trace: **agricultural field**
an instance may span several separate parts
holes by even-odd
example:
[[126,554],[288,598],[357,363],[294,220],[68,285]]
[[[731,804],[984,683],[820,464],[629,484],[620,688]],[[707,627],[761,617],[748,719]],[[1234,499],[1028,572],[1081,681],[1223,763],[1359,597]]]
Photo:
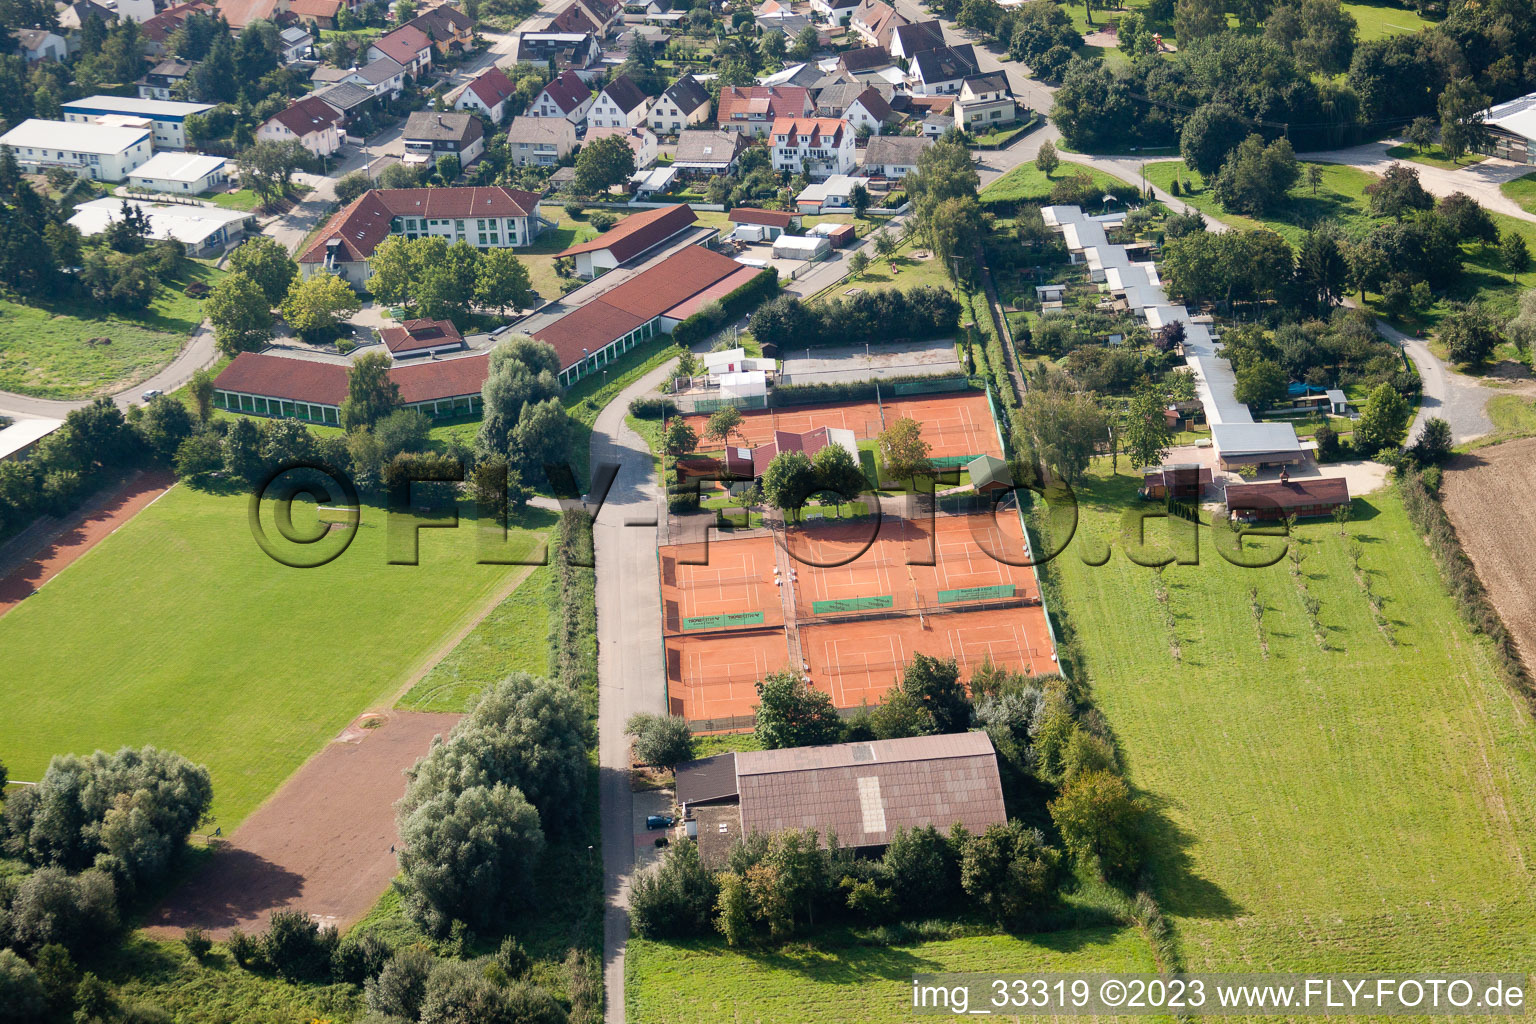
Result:
[[[79,399],[119,391],[149,377],[170,362],[202,321],[201,300],[186,296],[183,289],[196,280],[212,286],[223,273],[210,265],[188,260],[181,274],[164,282],[148,308],[136,313],[109,313],[96,303],[67,300],[25,303],[0,298],[0,389],[44,398]],[[110,338],[110,345],[91,341]]]
[[[407,682],[430,667],[450,641],[509,586],[520,567],[478,565],[471,511],[456,530],[422,530],[419,566],[387,565],[383,509],[365,506],[355,540],[343,555],[318,569],[294,570],[269,559],[251,538],[245,494],[215,494],[180,484],[0,620],[0,655],[7,665],[0,691],[9,711],[0,722],[0,745],[13,780],[36,780],[54,754],[149,743],[174,750],[210,767],[217,824],[227,832],[364,708],[392,700]],[[534,512],[514,532],[514,548],[531,555],[553,517]],[[316,514],[312,506],[294,509],[295,529],[313,530]]]
[[[1160,574],[1127,561],[1120,537],[1120,512],[1134,501],[1135,481],[1099,465],[1078,492],[1082,517],[1071,545],[1053,564],[1055,598],[1077,635],[1095,702],[1116,729],[1133,780],[1155,809],[1154,874],[1163,910],[1172,917],[1187,969],[1389,970],[1430,964],[1523,971],[1536,951],[1532,878],[1536,816],[1536,725],[1497,675],[1488,644],[1466,629],[1393,488],[1355,498],[1351,523],[1310,522],[1297,530],[1303,559],[1297,576],[1288,558],[1266,569],[1240,569],[1217,557],[1213,541],[1222,526],[1201,530],[1200,565],[1171,565]],[[1078,554],[1113,538],[1109,563],[1091,568]],[[1378,626],[1362,580],[1384,601]],[[1314,627],[1301,585],[1319,603]],[[1161,543],[1162,529],[1148,525],[1149,543]]]
[[911,978],[915,973],[1054,971],[1155,971],[1150,950],[1140,933],[1131,928],[1097,927],[1026,936],[988,935],[891,945],[863,944],[824,935],[769,951],[744,951],[727,948],[722,941],[698,940],[673,944],[631,938],[626,953],[626,994],[630,1019],[656,1024],[716,1024],[723,1021],[771,1021],[775,1024],[820,1024],[827,1021],[856,1021],[862,1024],[897,1024],[911,1021]]

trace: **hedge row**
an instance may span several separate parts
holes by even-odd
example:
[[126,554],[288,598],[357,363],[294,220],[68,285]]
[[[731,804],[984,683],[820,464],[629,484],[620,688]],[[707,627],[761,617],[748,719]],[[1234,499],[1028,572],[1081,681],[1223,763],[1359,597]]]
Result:
[[562,513],[555,535],[553,558],[555,570],[551,585],[556,588],[555,603],[558,613],[552,626],[551,648],[555,656],[554,677],[580,693],[592,716],[597,713],[598,671],[595,596],[595,565],[591,516],[583,511],[570,510]]
[[747,282],[718,300],[707,304],[697,312],[680,322],[672,332],[673,342],[685,349],[704,340],[748,309],[754,307],[778,292],[778,271],[770,267],[764,269]]
[[643,396],[633,400],[629,407],[629,413],[639,419],[646,420],[658,420],[674,416],[679,412],[675,403],[670,398],[649,396]]
[[1398,484],[1408,515],[1416,530],[1426,538],[1429,549],[1461,614],[1471,629],[1486,636],[1492,643],[1498,663],[1508,682],[1524,695],[1532,710],[1536,712],[1536,688],[1500,615],[1488,598],[1474,567],[1462,548],[1454,528],[1422,470],[1405,475]]

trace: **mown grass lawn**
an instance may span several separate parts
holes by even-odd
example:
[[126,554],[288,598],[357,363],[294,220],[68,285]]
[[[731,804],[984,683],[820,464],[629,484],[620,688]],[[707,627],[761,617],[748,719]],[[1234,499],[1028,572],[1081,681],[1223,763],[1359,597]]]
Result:
[[1536,213],[1536,173],[1531,173],[1501,185],[1500,190],[1504,195],[1517,203],[1528,212]]
[[1414,33],[1434,23],[1413,11],[1391,3],[1345,2],[1341,7],[1357,21],[1358,30],[1357,39],[1361,42],[1384,38],[1395,35]]
[[[36,301],[21,302],[0,298],[0,389],[52,399],[77,399],[115,392],[150,377],[172,360],[202,320],[201,300],[187,297],[183,290],[194,280],[213,285],[224,273],[204,263],[187,261],[181,275],[162,284],[150,306],[143,311],[116,313],[88,300]],[[111,338],[111,344],[87,344],[92,338]]]
[[[1080,641],[1095,702],[1115,729],[1133,780],[1157,811],[1153,868],[1163,909],[1173,917],[1188,970],[1400,970],[1427,964],[1524,971],[1536,952],[1536,731],[1528,712],[1497,677],[1486,644],[1465,629],[1394,489],[1356,497],[1347,533],[1361,545],[1361,569],[1384,599],[1396,646],[1376,626],[1338,525],[1327,520],[1301,525],[1303,582],[1318,602],[1327,651],[1316,641],[1288,560],[1265,569],[1239,569],[1217,557],[1211,529],[1201,529],[1200,565],[1170,566],[1163,573],[1180,656],[1175,660],[1153,570],[1129,563],[1120,539],[1122,510],[1134,502],[1135,481],[1099,465],[1078,495],[1082,517],[1071,546],[1054,564],[1058,600]],[[1085,544],[1110,540],[1115,544],[1108,564],[1091,568],[1078,557]],[[1262,605],[1267,655],[1260,645],[1249,589]],[[1162,544],[1163,527],[1148,523],[1148,542]]]
[[1444,169],[1455,170],[1483,161],[1487,157],[1476,153],[1465,153],[1459,160],[1454,160],[1443,151],[1438,143],[1421,152],[1410,145],[1393,146],[1386,150],[1386,155],[1395,159],[1418,163]]
[[887,1024],[917,1020],[953,1020],[951,1016],[915,1017],[911,1008],[913,974],[949,972],[1154,971],[1149,946],[1134,929],[1106,927],[1017,937],[998,934],[890,946],[849,944],[821,934],[776,950],[733,950],[719,940],[697,940],[673,944],[631,938],[626,953],[626,997],[630,1019],[653,1024],[718,1024],[737,1021],[782,1024],[821,1024],[832,1021]]
[[1129,188],[1129,184],[1118,177],[1073,161],[1063,160],[1049,177],[1035,167],[1033,161],[1021,164],[984,188],[981,194],[982,202],[1031,202],[1040,203],[1049,201],[1054,184],[1064,178],[1070,178],[1079,171],[1085,171],[1098,187],[1110,191]]
[[[359,712],[393,698],[397,690],[502,589],[519,568],[478,564],[472,510],[462,516],[460,528],[420,531],[420,565],[387,565],[385,514],[366,506],[354,541],[346,552],[322,568],[293,570],[260,551],[248,525],[246,494],[214,494],[178,485],[0,620],[0,702],[0,750],[14,780],[36,780],[54,754],[152,744],[180,752],[211,768],[217,823],[228,831]],[[543,530],[517,530],[513,548],[527,554],[543,539]],[[294,510],[295,529],[313,530],[316,520],[313,506]],[[268,535],[276,535],[270,508],[264,520]]]

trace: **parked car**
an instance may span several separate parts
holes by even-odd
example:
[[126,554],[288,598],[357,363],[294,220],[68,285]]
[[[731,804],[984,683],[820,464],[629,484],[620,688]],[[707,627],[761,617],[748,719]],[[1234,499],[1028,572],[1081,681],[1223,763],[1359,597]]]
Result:
[[147,402],[163,394],[162,389],[150,389],[142,393],[141,398],[143,401]]
[[646,820],[648,830],[671,828],[675,824],[675,819],[669,815],[649,815]]

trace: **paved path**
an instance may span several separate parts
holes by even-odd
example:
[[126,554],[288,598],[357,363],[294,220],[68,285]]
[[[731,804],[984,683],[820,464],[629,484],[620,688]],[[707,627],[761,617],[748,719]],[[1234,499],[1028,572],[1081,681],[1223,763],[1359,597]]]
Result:
[[1381,320],[1377,320],[1376,327],[1382,336],[1403,346],[1417,368],[1422,382],[1422,395],[1418,411],[1409,432],[1409,442],[1418,436],[1426,420],[1432,417],[1442,418],[1450,424],[1454,442],[1460,443],[1491,433],[1494,425],[1485,412],[1486,403],[1493,396],[1504,392],[1488,387],[1478,380],[1455,371],[1434,354],[1425,340],[1409,336]]
[[657,555],[658,484],[654,477],[652,455],[645,441],[623,422],[630,402],[665,381],[675,366],[670,362],[640,378],[611,401],[598,416],[591,439],[591,467],[617,463],[620,468],[594,525],[599,676],[600,805],[604,870],[604,977],[607,996],[606,1024],[625,1024],[624,952],[629,930],[627,901],[637,839],[634,804],[629,778],[630,742],[624,730],[627,719],[636,712],[667,712],[666,680],[660,641],[662,634]]
[[1499,186],[1531,172],[1529,166],[1498,159],[1490,159],[1453,169],[1447,169],[1409,161],[1402,161],[1387,155],[1388,148],[1401,144],[1400,140],[1387,140],[1335,151],[1297,154],[1303,160],[1347,165],[1379,176],[1395,163],[1405,163],[1416,171],[1425,190],[1440,198],[1459,191],[1476,200],[1487,209],[1527,221],[1536,222],[1536,214],[1530,213],[1502,193]]

